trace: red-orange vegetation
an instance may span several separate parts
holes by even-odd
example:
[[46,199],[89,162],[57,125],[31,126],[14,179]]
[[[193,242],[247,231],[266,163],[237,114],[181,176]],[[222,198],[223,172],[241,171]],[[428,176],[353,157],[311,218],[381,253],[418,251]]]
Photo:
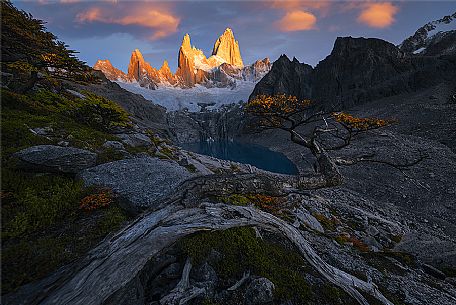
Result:
[[374,129],[390,125],[395,122],[393,120],[389,120],[374,118],[360,118],[344,112],[339,112],[331,114],[336,121],[344,126],[348,129],[353,130],[366,131],[364,130]]
[[309,99],[301,100],[295,96],[283,94],[277,94],[272,96],[268,95],[258,95],[246,105],[246,111],[251,113],[258,114],[269,114],[267,113],[278,114],[282,113],[285,114],[291,114],[299,112],[304,110],[308,108],[312,103]]
[[94,194],[92,194],[85,197],[80,201],[80,209],[82,209],[86,211],[91,211],[100,208],[109,206],[113,201],[113,195],[111,190],[104,189],[99,192],[100,193]]

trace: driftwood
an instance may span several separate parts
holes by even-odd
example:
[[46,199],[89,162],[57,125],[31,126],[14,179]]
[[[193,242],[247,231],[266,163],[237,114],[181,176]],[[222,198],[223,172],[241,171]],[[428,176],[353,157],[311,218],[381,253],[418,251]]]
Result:
[[[171,204],[157,211],[146,213],[131,224],[110,238],[105,240],[96,248],[90,252],[86,258],[69,270],[65,270],[57,273],[38,284],[26,287],[7,301],[16,304],[102,304],[106,299],[133,279],[141,270],[150,259],[186,235],[201,231],[225,229],[244,226],[254,226],[279,233],[287,237],[297,248],[303,257],[323,276],[330,282],[344,290],[361,304],[369,304],[361,292],[369,295],[375,298],[383,304],[393,304],[387,300],[373,283],[366,282],[332,266],[323,261],[307,242],[299,230],[286,222],[270,214],[251,207],[234,206],[225,204],[216,204],[204,203],[197,207],[186,208],[176,204]],[[182,283],[174,292],[181,292],[188,288],[186,276],[184,273]],[[187,270],[191,267],[187,263]]]
[[189,301],[196,297],[205,293],[205,288],[191,287],[189,281],[189,276],[192,266],[190,258],[187,258],[183,271],[181,279],[174,289],[170,291],[170,293],[161,299],[160,302],[161,305],[172,305],[177,304],[181,305],[185,304]]

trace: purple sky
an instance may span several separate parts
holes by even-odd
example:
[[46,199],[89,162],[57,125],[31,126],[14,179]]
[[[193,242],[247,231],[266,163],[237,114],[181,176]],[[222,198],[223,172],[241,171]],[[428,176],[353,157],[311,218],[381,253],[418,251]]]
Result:
[[209,56],[215,41],[223,32],[226,27],[231,27],[240,46],[242,56],[245,64],[267,57],[275,61],[282,53],[314,66],[328,55],[332,48],[335,38],[339,36],[368,37],[382,38],[396,44],[414,33],[416,29],[428,22],[454,13],[456,9],[456,2],[450,1],[439,2],[433,1],[297,1],[138,1],[106,0],[93,1],[74,0],[37,0],[33,1],[12,1],[16,6],[47,22],[47,28],[74,49],[80,52],[79,57],[90,65],[94,64],[97,59],[109,59],[115,67],[126,71],[132,50],[139,48],[148,62],[158,69],[166,58],[173,72],[177,67],[177,57],[182,38],[185,33],[190,34],[192,44],[201,49]]

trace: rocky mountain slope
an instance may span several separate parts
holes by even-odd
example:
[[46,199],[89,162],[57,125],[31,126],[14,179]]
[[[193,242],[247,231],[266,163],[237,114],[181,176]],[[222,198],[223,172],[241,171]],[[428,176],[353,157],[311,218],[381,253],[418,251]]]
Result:
[[[454,54],[456,51],[454,44],[456,29],[456,12],[451,15],[445,16],[442,18],[428,23],[421,27],[411,36],[406,39],[398,46],[402,51],[415,54],[427,55],[448,54]],[[437,45],[439,45],[439,50],[437,51],[433,50]]]
[[[438,54],[434,56],[424,56],[405,53],[392,44],[381,39],[367,38],[338,37],[335,43],[332,52],[313,69],[309,66],[305,67],[296,60],[292,61],[283,56],[273,64],[271,71],[257,84],[250,98],[260,94],[279,93],[293,94],[301,98],[310,98],[322,105],[331,106],[341,109],[354,105],[364,103],[382,97],[395,95],[404,92],[409,92],[434,85],[444,80],[453,80],[456,74],[455,63],[455,54],[445,56]],[[451,45],[456,45],[455,40],[451,40]]]
[[132,52],[127,74],[119,73],[119,70],[106,63],[107,61],[99,60],[94,66],[94,68],[102,71],[108,79],[116,81],[131,82],[136,82],[142,87],[153,89],[166,86],[185,88],[191,88],[198,84],[204,85],[209,88],[214,87],[236,87],[236,81],[241,81],[256,82],[265,74],[269,71],[271,65],[268,58],[258,61],[245,67],[240,52],[239,43],[235,40],[234,35],[231,29],[227,28],[214,44],[212,55],[208,58],[204,55],[203,51],[192,46],[189,34],[184,35],[178,54],[178,67],[175,74],[172,73],[166,60],[163,65],[159,70],[152,67],[149,63],[145,61],[140,51],[137,49]]

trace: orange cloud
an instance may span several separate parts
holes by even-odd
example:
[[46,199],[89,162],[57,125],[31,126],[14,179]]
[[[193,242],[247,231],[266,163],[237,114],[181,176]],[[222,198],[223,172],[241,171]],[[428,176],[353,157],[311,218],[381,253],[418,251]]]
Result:
[[287,11],[295,9],[303,9],[309,11],[318,11],[327,10],[331,4],[330,1],[314,1],[292,0],[276,0],[271,3],[271,4],[273,8],[277,8],[287,10]]
[[299,10],[295,10],[287,13],[284,17],[279,20],[276,24],[281,31],[289,32],[290,31],[299,31],[310,30],[314,28],[317,20],[316,16],[311,13],[304,11]]
[[162,38],[176,32],[180,22],[180,18],[164,10],[157,8],[156,6],[152,8],[146,5],[136,6],[137,7],[122,8],[115,10],[111,8],[107,8],[93,7],[85,11],[80,13],[76,16],[76,20],[80,23],[91,22],[100,22],[110,24],[116,24],[128,26],[132,25],[145,27],[150,29],[153,33],[148,37],[152,40]]
[[384,28],[390,26],[395,20],[394,16],[398,12],[399,8],[390,2],[383,2],[381,3],[368,3],[363,9],[358,17],[358,22],[363,23],[371,27],[378,28]]

